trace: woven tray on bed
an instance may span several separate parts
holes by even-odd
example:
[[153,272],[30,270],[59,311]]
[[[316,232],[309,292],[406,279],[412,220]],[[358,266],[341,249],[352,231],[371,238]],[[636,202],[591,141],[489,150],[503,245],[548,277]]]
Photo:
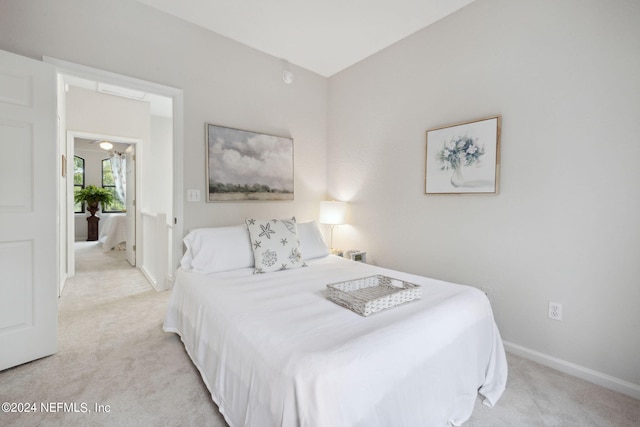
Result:
[[376,275],[363,278],[337,283],[327,285],[327,298],[335,303],[347,308],[362,316],[366,316],[394,306],[412,301],[421,298],[422,294],[421,286],[397,279],[381,275]]

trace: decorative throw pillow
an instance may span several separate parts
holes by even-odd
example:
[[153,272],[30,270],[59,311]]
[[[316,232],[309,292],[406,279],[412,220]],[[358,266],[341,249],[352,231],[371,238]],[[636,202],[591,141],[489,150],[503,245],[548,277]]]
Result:
[[288,219],[258,220],[251,218],[246,218],[245,220],[250,236],[255,262],[255,268],[254,273],[264,273],[306,266],[299,249],[299,242],[295,218]]

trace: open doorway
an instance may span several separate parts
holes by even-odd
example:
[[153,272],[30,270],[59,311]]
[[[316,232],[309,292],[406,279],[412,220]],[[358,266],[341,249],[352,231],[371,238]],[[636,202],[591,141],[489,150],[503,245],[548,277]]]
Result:
[[[135,243],[126,247],[134,251],[131,263],[141,270],[156,290],[168,289],[181,252],[182,227],[179,219],[182,213],[182,91],[148,82],[46,57],[45,62],[53,63],[58,70],[58,111],[61,139],[67,142],[59,147],[61,154],[66,157],[66,169],[72,172],[76,138],[89,139],[91,144],[101,139],[126,145],[136,165],[134,174],[135,190],[127,193],[137,195],[130,202],[132,206],[126,209],[126,217],[134,221]],[[75,274],[74,258],[75,226],[72,173],[67,175],[61,200],[60,218],[67,218],[66,224],[61,224],[60,259],[61,284]]]
[[[84,204],[75,202],[72,214],[73,237],[75,242],[95,241],[103,251],[124,251],[125,258],[131,266],[136,266],[136,212],[135,208],[137,175],[135,166],[136,162],[135,147],[141,141],[117,136],[80,133],[69,131],[70,136],[73,140],[73,195],[87,187],[92,186],[106,190],[111,194],[113,201],[105,206],[101,206],[98,212],[88,212]],[[74,265],[78,265],[76,256]]]

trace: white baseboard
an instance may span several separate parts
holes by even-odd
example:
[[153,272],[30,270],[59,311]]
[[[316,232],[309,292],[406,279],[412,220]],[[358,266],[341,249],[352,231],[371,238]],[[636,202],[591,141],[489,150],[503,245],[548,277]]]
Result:
[[153,277],[145,267],[146,266],[140,266],[141,271],[148,281],[156,291],[160,291],[160,290],[156,281]]
[[505,341],[503,343],[506,351],[568,374],[621,393],[627,395],[636,399],[640,399],[640,385],[635,384],[579,365],[538,352],[516,344]]
[[171,275],[166,275],[164,282],[158,282],[150,273],[144,265],[139,267],[141,271],[148,281],[157,292],[160,292],[172,289],[172,285],[174,281],[174,277]]

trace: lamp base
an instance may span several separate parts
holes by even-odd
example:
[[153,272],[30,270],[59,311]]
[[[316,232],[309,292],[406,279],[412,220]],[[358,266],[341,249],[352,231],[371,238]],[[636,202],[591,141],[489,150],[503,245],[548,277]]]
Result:
[[332,255],[336,255],[342,257],[344,253],[344,251],[342,249],[330,248],[330,252]]

